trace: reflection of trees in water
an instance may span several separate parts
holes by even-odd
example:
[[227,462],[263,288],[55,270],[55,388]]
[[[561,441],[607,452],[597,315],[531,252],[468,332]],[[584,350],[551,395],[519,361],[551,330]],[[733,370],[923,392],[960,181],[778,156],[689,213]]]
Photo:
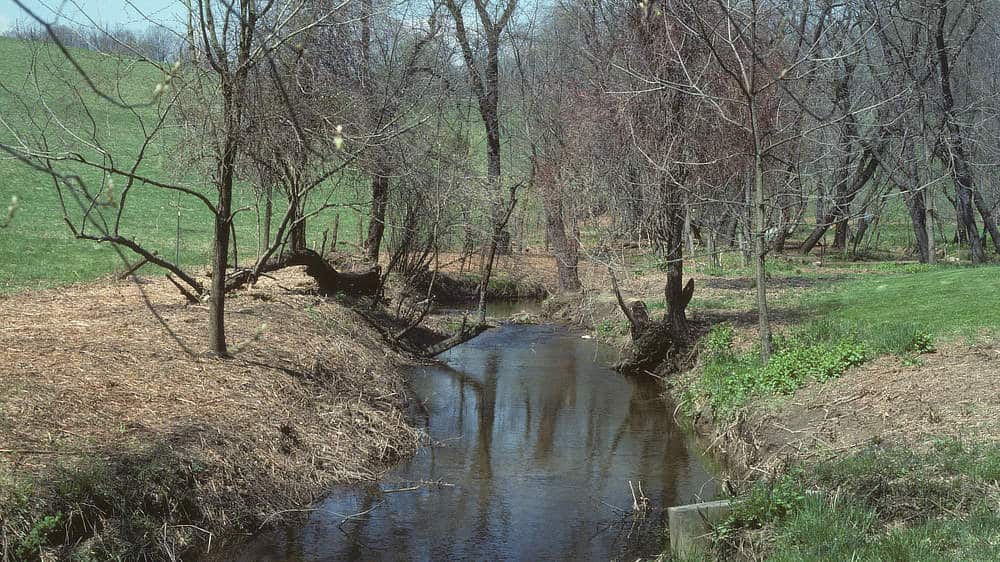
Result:
[[551,460],[559,417],[563,407],[574,407],[576,403],[577,385],[577,365],[576,348],[567,353],[560,345],[550,347],[556,353],[546,353],[538,359],[545,365],[551,365],[549,376],[538,385],[538,392],[541,396],[538,429],[535,446],[534,459],[543,464]]
[[[630,385],[632,390],[626,412],[615,433],[605,459],[605,474],[611,474],[615,457],[627,436],[630,445],[639,447],[635,454],[639,463],[632,472],[636,474],[659,475],[662,479],[657,483],[662,492],[658,502],[659,507],[669,507],[676,503],[679,496],[678,483],[688,476],[689,456],[684,434],[664,413],[664,405],[660,397],[661,389],[653,381],[632,380]],[[649,492],[655,489],[648,481],[644,490]]]
[[[369,515],[339,526],[335,515],[312,531],[318,536],[289,537],[285,560],[304,559],[291,545],[315,552],[330,552],[334,558],[366,558],[382,554],[403,557],[476,557],[479,548],[492,546],[534,549],[539,547],[517,532],[528,532],[523,521],[511,516],[526,507],[565,510],[545,515],[560,528],[550,539],[562,558],[587,559],[609,547],[608,554],[635,559],[625,553],[642,554],[662,539],[662,509],[677,502],[692,474],[683,433],[674,426],[659,397],[659,386],[636,381],[623,382],[616,374],[592,365],[593,347],[574,338],[564,338],[528,349],[516,337],[505,346],[478,347],[458,355],[456,362],[466,373],[446,367],[429,371],[426,390],[447,406],[428,409],[427,428],[463,436],[462,443],[429,450],[421,462],[416,460],[396,472],[410,478],[446,479],[459,486],[442,495],[358,493],[357,513],[370,508],[380,501],[389,502]],[[630,529],[630,520],[611,513],[598,501],[607,495],[628,497],[628,479],[640,479],[656,510],[639,529]],[[560,481],[553,491],[518,488],[527,469],[536,475],[535,466]],[[553,501],[553,508],[531,503]],[[504,426],[515,433],[496,434]]]
[[370,558],[376,553],[386,551],[385,545],[377,545],[366,542],[377,536],[384,522],[378,515],[379,506],[385,499],[378,486],[373,484],[363,488],[340,493],[333,492],[342,499],[334,502],[325,502],[311,514],[305,524],[283,526],[263,536],[267,541],[257,541],[239,558],[240,562],[278,561],[287,562],[311,561],[320,559],[353,559]]
[[492,461],[491,456],[496,403],[497,378],[501,363],[499,350],[491,349],[488,354],[483,366],[483,383],[478,397],[477,442],[473,466],[476,477],[475,481],[478,485],[478,504],[476,534],[488,534],[490,506],[492,499],[493,479]]

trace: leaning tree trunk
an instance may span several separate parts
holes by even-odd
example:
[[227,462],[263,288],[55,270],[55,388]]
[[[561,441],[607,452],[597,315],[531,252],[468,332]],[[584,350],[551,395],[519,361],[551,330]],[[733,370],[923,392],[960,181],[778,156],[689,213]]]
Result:
[[850,206],[856,196],[872,178],[878,167],[879,158],[874,154],[872,150],[881,150],[881,146],[866,151],[865,155],[861,158],[855,171],[854,178],[846,188],[851,173],[845,168],[841,170],[837,185],[838,196],[833,211],[827,214],[821,223],[816,226],[800,247],[800,252],[806,256],[815,247],[832,224],[844,222],[844,227],[836,232],[834,236],[845,236],[843,241],[846,245],[847,230],[846,221],[849,214]]
[[[377,265],[365,272],[346,272],[338,271],[316,251],[307,249],[299,251],[289,251],[270,258],[257,270],[246,269],[238,271],[224,280],[225,291],[229,292],[237,290],[254,281],[262,274],[294,266],[305,266],[305,273],[316,281],[319,293],[326,296],[342,293],[353,296],[377,298],[379,292],[381,277],[380,270]],[[213,274],[213,281],[217,278]]]

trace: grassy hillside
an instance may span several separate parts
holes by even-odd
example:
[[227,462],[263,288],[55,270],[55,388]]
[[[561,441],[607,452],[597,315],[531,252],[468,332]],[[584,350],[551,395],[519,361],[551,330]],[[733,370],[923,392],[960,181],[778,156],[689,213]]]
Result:
[[[108,103],[86,89],[80,77],[59,51],[49,45],[0,38],[0,111],[7,126],[0,126],[0,140],[14,145],[23,134],[32,137],[40,129],[57,141],[52,149],[88,152],[86,146],[50,121],[46,113],[53,112],[73,130],[83,130],[85,139],[93,128],[120,168],[128,168],[134,161],[143,140],[142,126],[149,127],[156,114],[155,107],[138,108],[135,112]],[[90,280],[125,266],[110,247],[74,239],[63,220],[58,195],[49,176],[33,170],[5,154],[0,154],[0,212],[15,195],[20,202],[13,224],[0,231],[0,294]],[[212,216],[196,199],[158,188],[138,185],[130,194],[120,233],[173,260],[179,247],[180,264],[198,267],[209,262]],[[74,51],[74,56],[103,91],[122,96],[129,103],[149,102],[155,86],[165,78],[162,71],[154,66],[87,51]],[[343,249],[353,250],[366,209],[367,179],[346,173],[332,178],[315,197],[343,204],[350,207],[326,211],[309,222],[308,243],[318,245],[324,231],[332,226],[336,213],[340,215],[338,237]],[[140,172],[158,180],[184,180],[184,185],[201,190],[213,202],[216,196],[205,171],[190,170],[186,147],[172,121],[155,144],[149,148]],[[239,213],[235,221],[240,262],[255,258],[258,245],[258,228],[254,194],[247,186],[236,192],[234,207],[248,209]],[[446,104],[440,108],[460,120],[468,119],[469,167],[474,175],[486,174],[485,134],[477,112],[458,101],[456,107]],[[528,243],[541,244],[540,201],[525,188],[519,192],[519,208],[510,222],[516,238],[526,229]],[[512,134],[504,142],[505,175],[526,176],[523,140]],[[79,166],[60,169],[79,174],[90,189],[100,188],[103,180],[97,171]],[[90,116],[75,93],[81,91]],[[276,199],[275,217],[284,210]],[[115,207],[101,210],[112,217]],[[119,190],[123,182],[119,177],[114,184]],[[405,189],[406,179],[400,179],[400,188]],[[454,233],[458,244],[462,233]]]
[[[53,139],[60,137],[52,149],[86,151],[86,146],[45,120],[47,109],[59,115],[72,129],[93,127],[115,158],[117,167],[128,168],[133,162],[143,139],[141,120],[155,117],[155,107],[139,108],[135,113],[101,100],[88,90],[81,95],[92,113],[88,117],[73,94],[84,86],[62,55],[50,46],[0,38],[0,111],[7,126],[0,128],[0,140],[12,143],[21,135],[34,136],[41,126]],[[4,154],[0,156],[0,202],[4,209],[13,195],[20,201],[12,224],[0,232],[0,294],[17,291],[89,280],[123,266],[108,246],[74,239],[63,221],[58,196],[49,177]],[[195,199],[149,186],[137,186],[131,193],[120,231],[172,260],[178,245],[178,213],[180,217],[179,243],[181,263],[188,265],[208,263],[212,225],[210,213]],[[119,93],[129,103],[149,101],[155,85],[163,79],[162,72],[154,66],[81,51],[74,54],[102,90]],[[185,163],[179,155],[184,148],[170,139],[179,137],[168,128],[159,142],[149,148],[141,171],[151,177],[172,180],[180,179]],[[255,256],[258,241],[255,212],[249,211],[237,215],[236,228],[241,259]],[[343,209],[340,221],[340,240],[355,241],[359,214]],[[334,212],[330,210],[310,223],[310,244],[332,223]],[[91,189],[99,188],[102,180],[98,172],[80,166],[63,170],[78,173]],[[185,183],[202,189],[211,201],[216,198],[209,182],[190,172]],[[346,177],[331,187],[352,200],[356,182]],[[253,194],[245,187],[237,192],[235,208],[254,206]]]

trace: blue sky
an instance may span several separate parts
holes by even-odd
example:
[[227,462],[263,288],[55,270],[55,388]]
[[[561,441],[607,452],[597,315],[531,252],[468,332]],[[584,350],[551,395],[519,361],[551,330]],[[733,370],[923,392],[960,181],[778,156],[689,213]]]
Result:
[[[121,24],[138,29],[146,28],[150,23],[140,14],[145,14],[149,19],[173,27],[179,27],[182,21],[181,16],[184,10],[184,3],[180,0],[20,0],[23,4],[37,15],[52,22],[58,16],[59,23],[90,25],[89,21],[83,14],[89,15],[91,19],[103,25],[112,25]],[[26,20],[27,16],[13,0],[0,0],[0,30],[6,29],[19,19]]]

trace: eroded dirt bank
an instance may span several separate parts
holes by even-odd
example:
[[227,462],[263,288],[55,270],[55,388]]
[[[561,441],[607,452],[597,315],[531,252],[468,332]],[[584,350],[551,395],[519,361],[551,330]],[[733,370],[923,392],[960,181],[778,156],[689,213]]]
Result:
[[234,532],[251,532],[279,518],[292,516],[336,483],[374,478],[401,456],[411,454],[421,439],[404,418],[405,389],[399,367],[405,359],[386,348],[379,335],[349,308],[295,289],[309,289],[310,278],[291,269],[233,296],[227,303],[227,326],[234,357],[225,361],[204,356],[208,306],[187,306],[168,282],[106,282],[0,298],[0,551],[3,561],[78,557],[140,559],[200,558]]
[[[921,356],[921,364],[915,365],[893,356],[882,357],[850,370],[839,378],[822,383],[811,383],[789,395],[757,400],[728,420],[713,419],[706,409],[699,409],[691,421],[707,447],[707,453],[721,459],[735,480],[745,480],[782,473],[791,466],[834,460],[871,448],[906,448],[921,451],[943,439],[979,443],[1000,441],[1000,347],[995,343],[968,347],[951,343],[932,353]],[[671,388],[677,397],[686,384],[682,382]]]

